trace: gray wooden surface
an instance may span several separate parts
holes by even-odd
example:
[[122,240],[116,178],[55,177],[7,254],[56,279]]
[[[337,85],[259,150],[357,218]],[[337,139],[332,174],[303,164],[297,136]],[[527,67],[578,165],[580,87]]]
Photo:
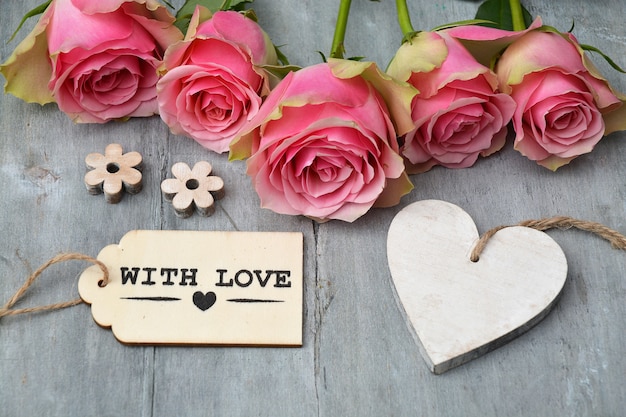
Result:
[[[600,222],[626,233],[626,133],[616,133],[604,139],[592,153],[553,173],[520,156],[511,146],[465,170],[436,169],[412,178],[416,187],[396,208],[372,211],[351,225],[333,221],[320,226],[304,218],[284,216],[260,209],[242,162],[228,163],[226,156],[209,153],[191,140],[171,135],[157,117],[103,125],[75,125],[53,105],[29,105],[11,96],[0,96],[0,297],[3,303],[21,284],[30,271],[60,251],[76,251],[93,256],[132,229],[302,231],[305,237],[305,272],[304,343],[302,348],[223,348],[129,347],[119,344],[109,331],[95,325],[85,305],[45,314],[5,318],[0,321],[0,416],[464,416],[626,416],[626,256],[598,238],[576,231],[549,231],[568,257],[569,275],[562,298],[552,313],[534,329],[500,349],[438,377],[429,373],[394,298],[385,254],[387,229],[395,213],[411,201],[434,198],[458,204],[473,216],[480,231],[526,219],[562,214]],[[256,0],[254,7],[262,24],[295,64],[308,65],[319,62],[318,50],[329,52],[338,1]],[[595,45],[626,66],[626,6],[623,0],[526,0],[531,13],[566,31],[574,20],[579,41]],[[178,219],[158,187],[176,161],[191,163],[207,159],[225,180],[227,194],[211,218]],[[144,154],[144,191],[115,205],[106,204],[103,196],[90,196],[83,185],[84,159],[89,152],[102,152],[111,141]],[[392,1],[356,0],[353,6],[346,43],[348,56],[363,55],[385,67],[400,42]],[[76,279],[86,265],[79,262],[53,266],[19,306],[39,305],[76,297]],[[434,1],[409,1],[415,26],[423,29],[473,16],[478,3],[458,0]],[[0,60],[4,61],[18,42],[5,43],[24,13],[40,0],[3,1],[0,16]],[[608,79],[621,91],[626,91],[626,75],[619,75],[597,60]],[[35,23],[30,22],[17,38],[21,39]]]

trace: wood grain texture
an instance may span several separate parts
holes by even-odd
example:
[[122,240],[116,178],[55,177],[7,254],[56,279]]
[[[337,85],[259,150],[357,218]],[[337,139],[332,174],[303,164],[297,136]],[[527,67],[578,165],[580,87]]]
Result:
[[[100,125],[76,125],[53,105],[40,107],[3,94],[0,98],[0,231],[0,295],[7,300],[32,270],[58,252],[79,252],[94,256],[105,246],[116,242],[132,229],[283,231],[304,233],[304,343],[301,349],[127,347],[117,342],[108,331],[94,324],[85,305],[45,314],[2,318],[0,322],[0,415],[9,417],[36,416],[240,416],[552,416],[622,416],[626,400],[626,332],[626,254],[612,249],[603,240],[577,231],[550,231],[568,258],[569,274],[561,299],[551,314],[531,331],[494,352],[437,377],[424,364],[401,311],[395,303],[386,256],[386,233],[393,217],[403,206],[417,200],[438,199],[460,205],[474,220],[480,233],[494,226],[559,214],[596,221],[626,233],[626,133],[615,133],[604,139],[595,150],[553,173],[520,156],[509,144],[499,153],[465,170],[437,169],[412,177],[416,189],[395,208],[374,210],[351,225],[333,221],[319,226],[308,219],[278,215],[261,209],[242,162],[229,163],[226,156],[211,154],[190,139],[172,135],[157,117]],[[307,65],[319,62],[317,51],[329,52],[338,3],[334,1],[255,0],[254,7],[263,26],[294,64]],[[531,13],[566,31],[574,20],[579,41],[597,46],[623,64],[626,45],[625,6],[623,0],[524,1]],[[111,142],[143,154],[143,191],[112,206],[88,194],[83,185],[85,155],[103,150]],[[217,202],[214,216],[180,219],[161,195],[160,184],[176,161],[192,165],[201,160],[209,161],[225,183],[227,197]],[[365,55],[385,68],[401,40],[391,2],[354,2],[346,42],[347,56]],[[78,262],[57,265],[45,273],[17,307],[45,304],[76,297],[78,275],[87,265]],[[458,0],[442,2],[409,1],[415,27],[424,29],[473,16],[478,3]],[[40,4],[39,0],[5,3],[0,18],[0,60],[4,61],[18,42],[5,43],[25,12]],[[599,67],[617,89],[626,92],[626,78],[596,59]],[[29,22],[17,37],[24,37],[35,22]]]

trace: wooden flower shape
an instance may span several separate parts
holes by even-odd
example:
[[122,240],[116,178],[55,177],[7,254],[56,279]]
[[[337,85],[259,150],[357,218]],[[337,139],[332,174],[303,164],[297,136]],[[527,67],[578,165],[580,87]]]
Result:
[[142,157],[140,153],[136,152],[131,152],[123,154],[122,146],[116,143],[108,145],[105,149],[105,154],[94,153],[88,154],[85,160],[87,167],[93,169],[86,174],[84,180],[87,188],[90,193],[95,195],[104,192],[106,201],[113,204],[120,202],[124,190],[131,194],[135,194],[141,191],[142,187],[142,176],[141,171]]
[[200,161],[194,165],[193,169],[190,169],[188,165],[180,162],[173,165],[171,170],[176,178],[165,179],[160,185],[166,199],[172,203],[177,215],[184,218],[188,217],[193,213],[194,209],[202,216],[210,216],[215,211],[214,206],[214,200],[224,197],[224,181],[219,177],[210,175],[212,168],[211,164],[205,161]]

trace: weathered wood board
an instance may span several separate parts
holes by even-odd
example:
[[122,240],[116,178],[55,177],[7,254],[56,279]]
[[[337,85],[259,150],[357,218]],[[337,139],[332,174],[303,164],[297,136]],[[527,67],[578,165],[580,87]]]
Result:
[[[261,209],[242,162],[227,162],[227,156],[211,154],[192,140],[170,134],[158,117],[101,125],[76,125],[53,105],[39,106],[5,95],[0,96],[0,231],[0,294],[3,301],[19,287],[30,271],[57,253],[71,251],[96,256],[103,247],[116,243],[130,230],[174,230],[302,232],[304,239],[304,283],[303,344],[302,348],[192,347],[124,346],[91,319],[88,305],[30,316],[6,317],[0,320],[0,415],[10,417],[53,416],[238,416],[526,416],[531,415],[622,416],[626,402],[626,302],[626,256],[600,239],[577,231],[548,231],[568,258],[568,278],[557,306],[538,326],[497,350],[436,377],[425,365],[401,309],[397,306],[386,256],[387,231],[395,215],[410,202],[429,199],[446,200],[465,209],[481,232],[495,226],[559,214],[597,221],[626,233],[626,133],[615,133],[604,139],[595,150],[553,173],[524,158],[509,144],[499,153],[466,170],[437,169],[411,177],[416,187],[396,208],[373,210],[353,224],[333,222],[318,225],[308,219],[279,215]],[[255,0],[254,7],[260,22],[294,65],[320,63],[319,51],[329,54],[338,1]],[[626,6],[622,0],[570,1],[526,0],[529,11],[564,31],[575,21],[575,34],[581,42],[594,45],[626,66]],[[91,152],[102,153],[109,143],[120,143],[125,151],[138,151],[143,157],[143,190],[112,205],[84,190],[85,158]],[[192,165],[205,159],[225,182],[226,197],[216,202],[213,216],[179,218],[159,188],[176,161]],[[347,56],[365,56],[385,67],[401,40],[392,2],[354,2],[346,40]],[[78,276],[88,265],[78,262],[56,265],[45,273],[17,307],[39,305],[76,298]],[[415,28],[424,29],[473,17],[478,2],[451,0],[443,2],[409,1]],[[3,2],[0,17],[0,60],[5,61],[18,41],[6,42],[25,13],[39,4],[38,0]],[[626,92],[626,78],[596,58],[598,66],[617,89]],[[30,20],[16,37],[21,40],[36,22]]]

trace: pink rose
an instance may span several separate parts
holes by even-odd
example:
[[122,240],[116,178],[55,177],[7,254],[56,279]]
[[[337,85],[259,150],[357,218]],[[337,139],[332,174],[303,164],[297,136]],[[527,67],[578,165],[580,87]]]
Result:
[[164,50],[170,44],[182,38],[180,31],[172,25],[175,18],[155,0],[137,0],[133,1],[115,0],[90,1],[86,0],[53,0],[47,8],[34,29],[18,46],[1,69],[7,81],[5,90],[29,102],[46,103],[56,101],[60,109],[69,115],[74,121],[102,123],[112,119],[148,116],[157,113],[156,92],[157,72]]
[[500,54],[505,48],[528,32],[542,26],[542,20],[538,16],[528,28],[522,31],[511,31],[475,25],[466,25],[454,27],[441,31],[457,39],[461,42],[477,61],[486,66],[493,66],[494,57]]
[[497,92],[497,76],[488,68],[477,62],[461,43],[444,32],[420,32],[416,37],[401,46],[391,62],[387,72],[395,78],[413,85],[419,92],[413,100],[412,106],[413,130],[405,135],[402,153],[412,165],[407,169],[412,173],[425,172],[437,164],[450,168],[464,168],[472,166],[480,155],[487,156],[501,149],[506,141],[507,127],[516,106],[510,96]]
[[573,35],[535,30],[526,34],[507,48],[498,62],[496,69],[500,82],[517,103],[517,109],[512,119],[516,133],[515,148],[528,158],[547,168],[555,170],[580,155],[590,152],[603,136],[617,130],[626,129],[626,108],[621,100],[588,60]]
[[341,60],[332,60],[288,74],[270,94],[258,113],[231,146],[231,160],[250,157],[247,161],[248,173],[252,178],[262,206],[283,214],[304,215],[319,221],[338,219],[351,222],[363,215],[373,206],[392,206],[399,202],[400,197],[411,190],[412,186],[405,172],[402,158],[398,153],[394,123],[399,132],[405,132],[411,128],[409,104],[414,92],[410,87],[398,83],[381,73],[374,63]]
[[198,7],[192,19],[185,40],[172,46],[166,51],[163,68],[165,74],[157,85],[159,109],[161,117],[174,133],[189,136],[205,147],[219,153],[227,151],[230,143],[248,120],[257,114],[263,98],[269,91],[269,74],[260,67],[267,64],[275,64],[277,59],[275,49],[269,38],[256,22],[237,12],[231,11],[218,12],[200,24],[201,14],[209,13]]

